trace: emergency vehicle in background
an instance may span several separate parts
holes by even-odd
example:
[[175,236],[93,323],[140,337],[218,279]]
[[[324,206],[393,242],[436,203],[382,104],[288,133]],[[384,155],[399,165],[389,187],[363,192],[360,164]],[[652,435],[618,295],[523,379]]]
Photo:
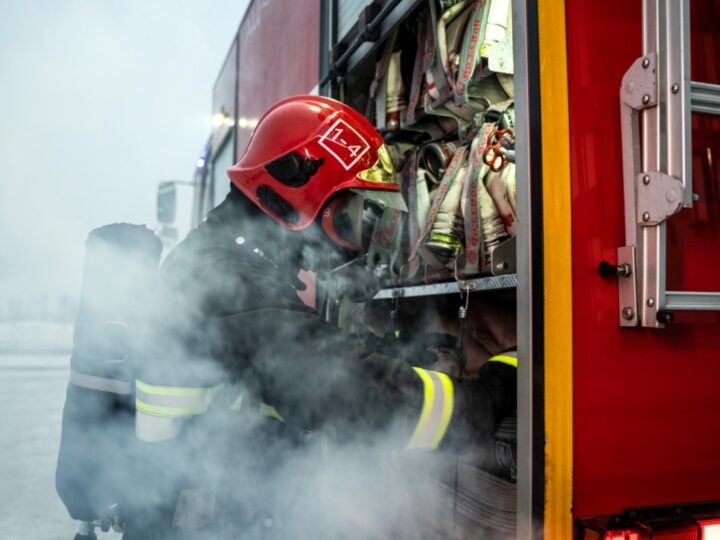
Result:
[[[432,273],[404,283],[401,275],[370,302],[396,307],[398,302],[413,301],[417,309],[443,295],[446,303],[461,306],[470,294],[476,308],[497,295],[516,304],[519,365],[516,478],[499,487],[498,497],[511,497],[516,538],[570,539],[720,538],[720,181],[720,4],[714,0],[566,0],[252,0],[213,89],[213,131],[195,169],[194,225],[222,200],[230,187],[226,171],[243,154],[257,120],[270,105],[289,95],[312,92],[344,100],[372,118],[389,143],[405,144],[405,153],[451,138],[422,127],[422,119],[440,113],[420,100],[443,100],[432,95],[433,61],[443,60],[447,77],[462,81],[467,46],[482,49],[476,63],[499,81],[515,112],[509,138],[495,133],[499,155],[515,162],[515,236],[473,276]],[[457,121],[457,131],[499,123],[508,105],[489,121],[493,100],[487,98],[486,113]],[[507,24],[494,41],[487,36],[494,17],[505,9]]]

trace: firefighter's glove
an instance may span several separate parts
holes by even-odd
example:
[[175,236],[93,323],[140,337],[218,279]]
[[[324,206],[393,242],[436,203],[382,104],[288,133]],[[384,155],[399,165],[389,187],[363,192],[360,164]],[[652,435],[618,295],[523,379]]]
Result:
[[434,361],[429,367],[431,370],[445,373],[453,377],[458,378],[460,377],[462,371],[462,367],[459,355],[456,349],[444,347],[431,347],[427,350],[434,355]]
[[500,362],[489,362],[480,367],[476,378],[458,381],[459,396],[457,402],[459,406],[457,412],[458,420],[464,419],[462,431],[464,432],[456,442],[468,449],[479,446],[494,455],[494,436],[501,422],[513,413],[516,409],[516,397],[517,387],[516,368]]

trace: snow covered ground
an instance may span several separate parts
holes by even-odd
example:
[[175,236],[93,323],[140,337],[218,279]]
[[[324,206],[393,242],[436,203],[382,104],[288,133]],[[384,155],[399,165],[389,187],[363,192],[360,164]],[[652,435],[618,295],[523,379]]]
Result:
[[[69,371],[69,355],[34,355],[0,354],[0,537],[4,540],[72,540],[78,525],[70,519],[55,491],[54,475],[60,436],[62,410]],[[111,532],[97,535],[99,539],[118,540],[120,535]]]

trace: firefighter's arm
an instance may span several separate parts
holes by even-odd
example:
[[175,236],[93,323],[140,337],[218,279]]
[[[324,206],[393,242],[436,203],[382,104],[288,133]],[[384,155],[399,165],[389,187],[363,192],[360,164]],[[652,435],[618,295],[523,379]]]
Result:
[[[228,317],[219,322],[224,326],[223,334],[235,336],[236,351],[224,350],[224,357],[239,364],[249,361],[264,390],[263,400],[273,405],[286,420],[306,429],[323,429],[342,440],[387,435],[384,440],[393,446],[431,450],[443,446],[465,447],[476,442],[490,439],[500,421],[514,410],[515,404],[515,368],[510,360],[490,362],[480,370],[477,379],[462,382],[444,373],[413,366],[362,338],[348,336],[313,314],[274,309],[269,309]],[[255,352],[247,359],[247,350]]]
[[489,443],[501,422],[516,409],[516,376],[517,358],[516,353],[510,352],[492,357],[489,362],[480,368],[477,377],[469,380],[459,380],[445,373],[416,367],[412,368],[422,381],[423,391],[422,406],[407,445],[407,449],[434,450],[441,447],[461,450]]

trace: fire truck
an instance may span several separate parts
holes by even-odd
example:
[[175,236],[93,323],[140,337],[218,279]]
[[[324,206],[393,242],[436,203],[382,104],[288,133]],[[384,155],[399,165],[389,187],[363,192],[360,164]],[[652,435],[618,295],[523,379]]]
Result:
[[[455,515],[447,537],[637,540],[720,538],[720,177],[720,3],[714,0],[566,0],[252,0],[213,88],[213,130],[195,166],[193,220],[196,225],[229,191],[226,169],[240,158],[262,113],[279,99],[299,93],[316,93],[342,100],[368,115],[390,143],[405,144],[405,155],[417,156],[425,146],[474,133],[485,152],[492,145],[501,166],[514,166],[513,230],[470,272],[457,272],[457,258],[469,244],[459,246],[445,270],[393,275],[370,303],[392,312],[405,303],[417,313],[440,302],[456,310],[470,300],[470,312],[505,302],[514,308],[519,356],[516,435],[517,468],[515,478],[487,489],[478,527],[457,531],[462,516]],[[502,534],[481,522],[498,519],[490,501],[505,497],[511,510],[511,532]],[[504,97],[482,96],[482,83],[491,80]],[[510,100],[515,115],[511,125],[500,126]],[[478,84],[480,95],[467,96],[462,85]],[[455,120],[454,129],[443,128],[442,116]],[[322,305],[322,285],[318,285],[316,302]]]

